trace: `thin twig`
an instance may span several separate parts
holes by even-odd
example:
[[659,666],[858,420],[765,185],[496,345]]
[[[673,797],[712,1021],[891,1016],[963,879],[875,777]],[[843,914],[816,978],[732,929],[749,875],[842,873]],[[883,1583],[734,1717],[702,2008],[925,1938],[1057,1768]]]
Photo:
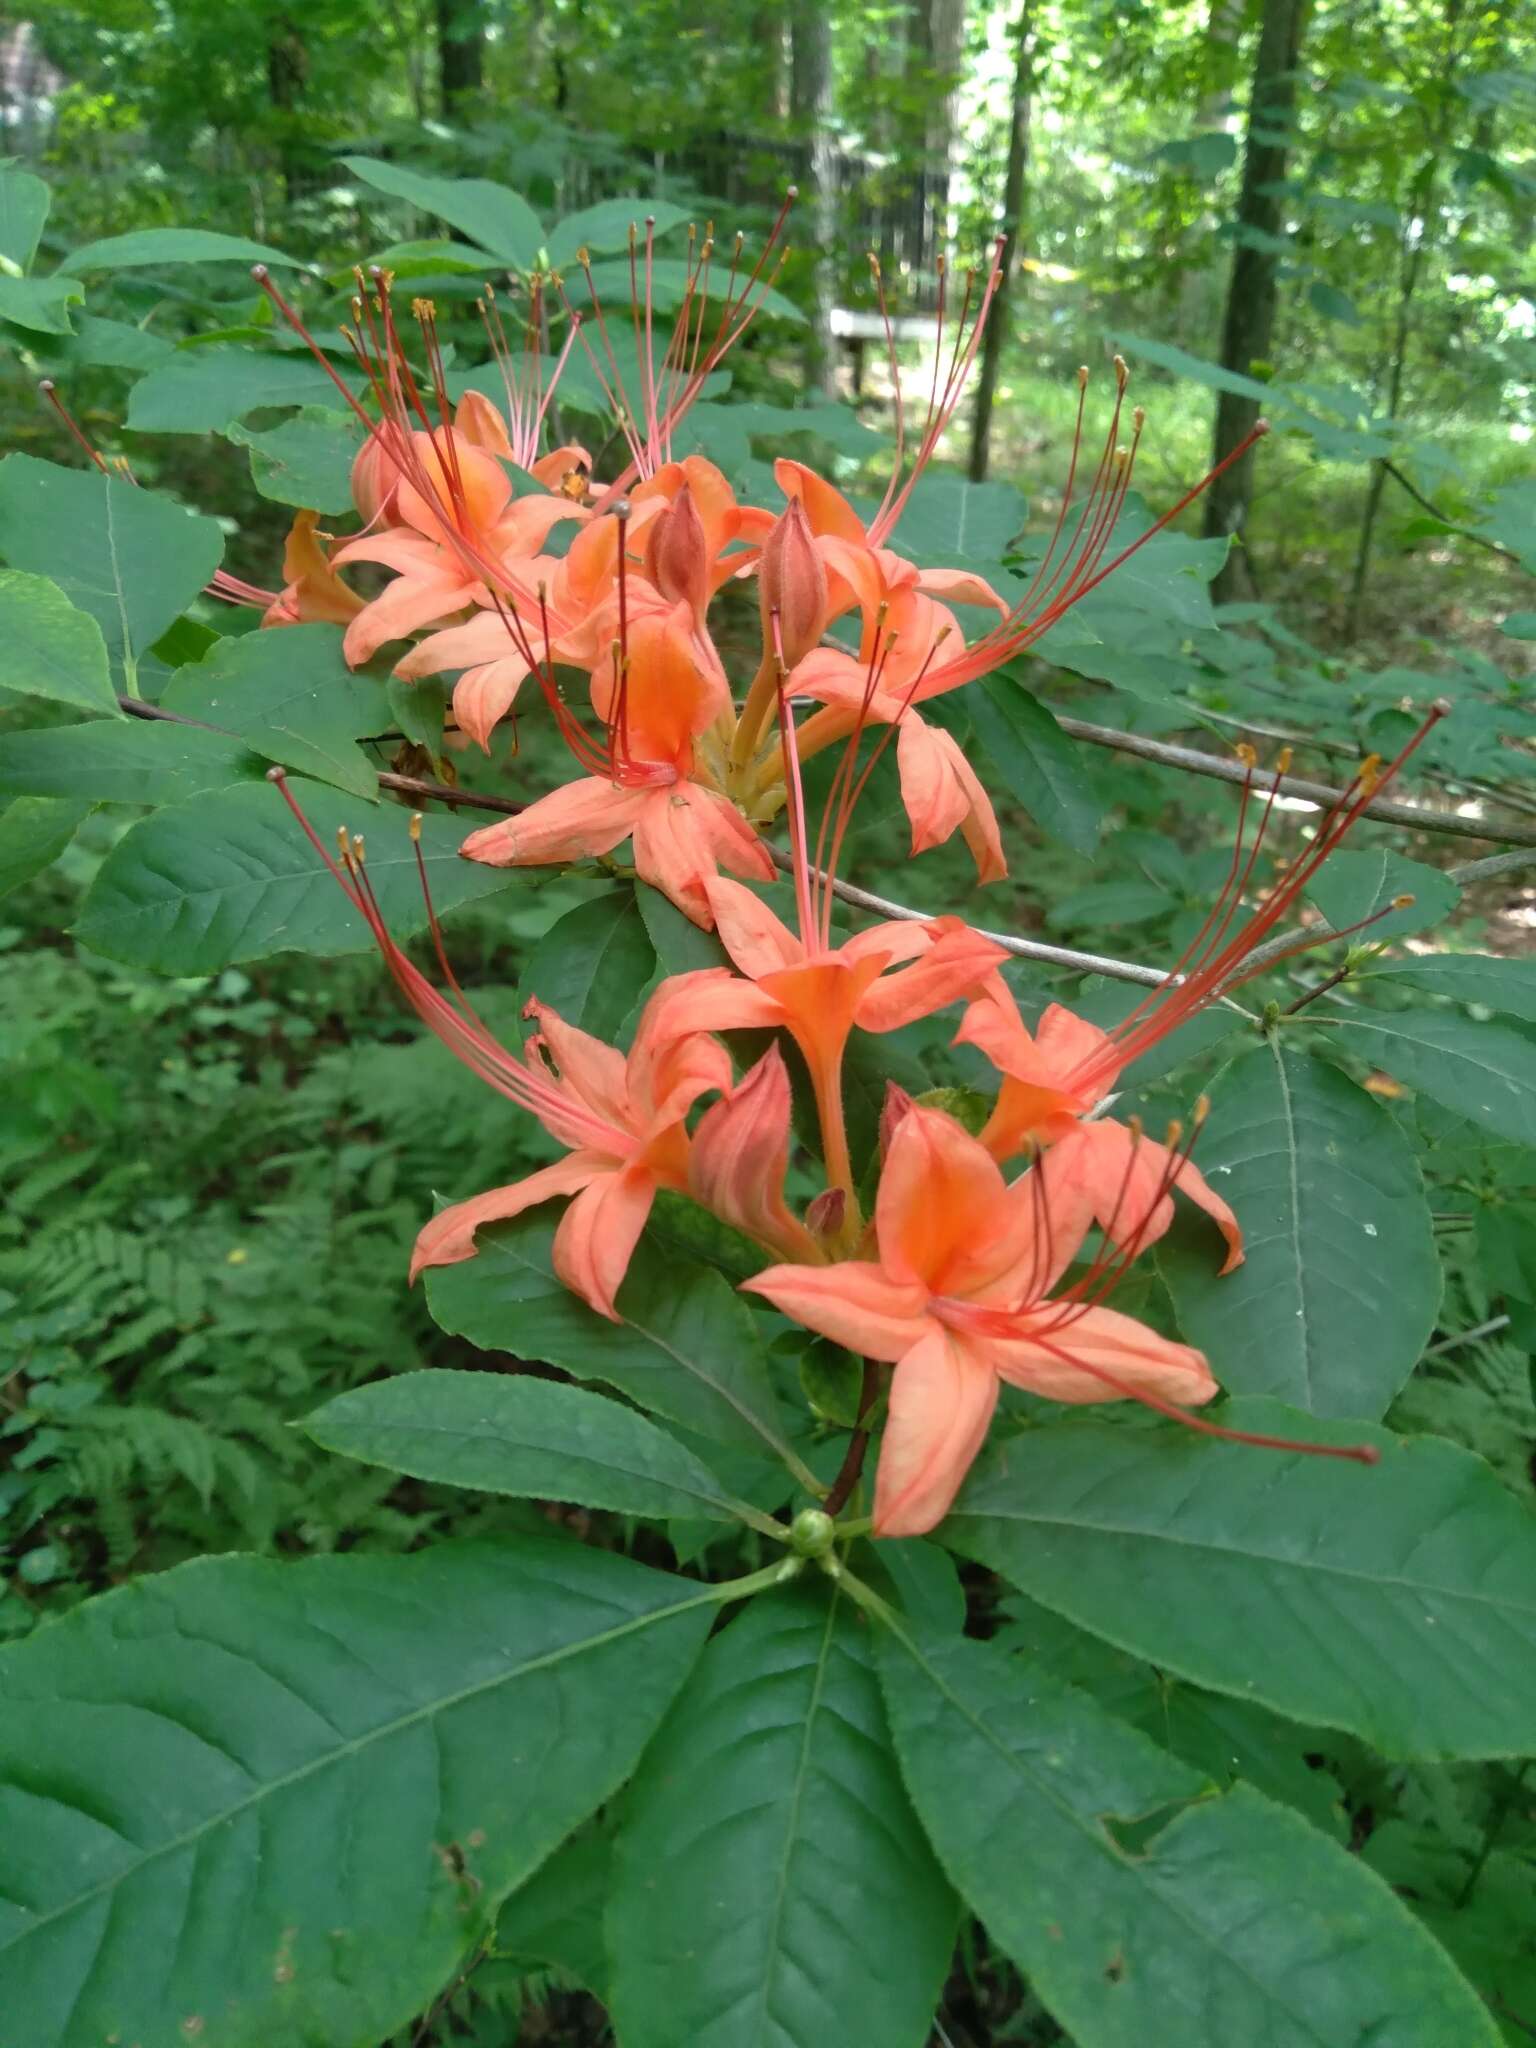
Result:
[[[1253,773],[1239,760],[1210,755],[1184,746],[1064,717],[1057,720],[1062,730],[1073,738],[1187,772],[1234,784],[1243,784]],[[1361,814],[1416,830],[1536,847],[1536,826],[1495,825],[1384,798],[1373,798],[1361,807]],[[1304,799],[1330,809],[1346,797],[1342,789],[1298,777],[1265,775],[1253,778],[1256,786],[1266,791],[1272,782],[1281,794]]]
[[1428,1358],[1440,1355],[1474,1341],[1496,1334],[1510,1325],[1509,1314],[1502,1314],[1466,1331],[1449,1336],[1426,1348],[1422,1356]]

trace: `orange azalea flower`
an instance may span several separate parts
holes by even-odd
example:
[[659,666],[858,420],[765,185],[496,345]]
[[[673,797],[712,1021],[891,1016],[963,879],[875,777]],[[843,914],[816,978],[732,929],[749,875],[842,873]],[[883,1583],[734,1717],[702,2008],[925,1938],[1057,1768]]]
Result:
[[1049,1399],[1085,1404],[1139,1396],[1159,1404],[1199,1405],[1219,1391],[1203,1355],[1079,1294],[1052,1295],[1089,1226],[1086,1202],[1037,1168],[1009,1188],[988,1151],[943,1112],[913,1105],[896,1126],[881,1173],[874,1220],[874,1257],[820,1266],[778,1265],[743,1284],[791,1318],[861,1354],[896,1366],[875,1484],[874,1531],[879,1536],[921,1535],[942,1520],[983,1442],[1003,1380]]
[[730,1094],[707,1109],[696,1127],[689,1155],[689,1192],[705,1209],[784,1259],[815,1263],[826,1256],[815,1236],[790,1212],[784,1196],[791,1133],[791,1090],[783,1058],[776,1046],[769,1049]]
[[1002,949],[953,918],[879,923],[835,947],[811,919],[798,937],[750,890],[718,876],[706,885],[719,936],[744,979],[722,981],[707,992],[698,1020],[702,1029],[773,1027],[786,1029],[805,1058],[817,1104],[829,1182],[852,1199],[853,1183],[842,1108],[842,1064],[853,1028],[879,1033],[896,1030],[969,994],[1005,955]]
[[284,588],[264,613],[263,626],[318,622],[348,625],[365,604],[337,575],[327,546],[317,531],[318,513],[301,509],[296,515],[284,549]]
[[593,679],[594,702],[609,731],[617,737],[619,760],[608,772],[570,783],[519,814],[468,835],[464,856],[498,866],[547,864],[604,855],[631,838],[636,869],[701,926],[714,922],[706,884],[723,867],[741,876],[770,880],[773,866],[757,835],[713,780],[699,743],[730,703],[724,679],[702,668],[693,651],[688,607],[684,603],[668,614],[635,621],[627,636],[628,653],[613,656]]

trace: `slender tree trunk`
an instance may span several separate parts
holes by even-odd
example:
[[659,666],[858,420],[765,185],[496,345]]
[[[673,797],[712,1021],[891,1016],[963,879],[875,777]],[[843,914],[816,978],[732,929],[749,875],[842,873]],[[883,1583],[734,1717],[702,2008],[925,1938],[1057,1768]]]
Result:
[[[1243,171],[1237,221],[1240,238],[1234,254],[1225,312],[1220,360],[1226,369],[1247,376],[1253,363],[1270,357],[1278,298],[1278,260],[1273,244],[1283,222],[1281,184],[1286,175],[1287,149],[1283,136],[1295,116],[1296,82],[1307,0],[1265,0],[1248,108]],[[1252,453],[1214,483],[1205,498],[1205,532],[1209,537],[1241,536],[1252,492]],[[1223,391],[1218,400],[1212,463],[1222,462],[1250,430],[1260,414],[1257,400]],[[1235,549],[1217,577],[1214,592],[1219,602],[1230,600],[1249,580]]]
[[462,113],[466,104],[480,94],[484,85],[484,26],[481,0],[436,0],[437,38],[441,111],[450,121]]
[[277,154],[286,202],[291,205],[302,191],[302,151],[298,132],[299,106],[309,69],[308,53],[301,31],[291,17],[284,15],[274,20],[270,26],[267,53],[268,92],[277,127]]
[[808,236],[812,257],[813,307],[804,355],[807,386],[835,396],[835,351],[831,318],[835,288],[834,249],[836,238],[835,154],[832,135],[833,97],[831,14],[826,0],[795,0],[792,22],[792,107],[796,130],[804,140],[808,191],[801,196],[808,216]]
[[1237,126],[1235,84],[1245,12],[1243,0],[1210,0],[1203,54],[1205,87],[1197,109],[1196,126],[1201,129],[1218,129],[1232,134]]
[[992,416],[1002,353],[1009,331],[1013,278],[1024,243],[1023,225],[1029,157],[1031,111],[1034,80],[1034,44],[1032,0],[1023,0],[1015,33],[1017,50],[1001,227],[1006,242],[1000,260],[1002,275],[983,341],[972,423],[968,476],[974,481],[984,481],[988,473]]
[[949,204],[953,146],[957,117],[957,95],[963,61],[967,0],[911,0],[908,22],[906,78],[909,95],[921,109],[920,129],[925,208],[931,222],[934,253],[947,246],[949,235]]

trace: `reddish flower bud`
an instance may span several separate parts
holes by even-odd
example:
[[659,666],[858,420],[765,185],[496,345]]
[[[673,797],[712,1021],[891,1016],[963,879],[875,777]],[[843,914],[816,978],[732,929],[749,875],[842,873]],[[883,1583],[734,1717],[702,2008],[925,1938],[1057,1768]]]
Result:
[[792,497],[764,543],[759,573],[759,585],[766,654],[776,652],[774,620],[777,616],[778,642],[786,668],[792,669],[819,644],[827,621],[828,599],[827,577],[800,499]]
[[685,481],[670,504],[651,522],[644,561],[646,577],[669,603],[688,602],[697,626],[703,621],[709,595],[709,563],[707,538],[689,486]]
[[914,1106],[914,1100],[910,1094],[893,1081],[888,1081],[880,1118],[878,1136],[882,1161],[889,1152],[891,1142],[900,1124]]
[[847,1193],[841,1186],[826,1188],[810,1202],[806,1210],[806,1226],[815,1237],[824,1242],[835,1238],[842,1229],[847,1211]]

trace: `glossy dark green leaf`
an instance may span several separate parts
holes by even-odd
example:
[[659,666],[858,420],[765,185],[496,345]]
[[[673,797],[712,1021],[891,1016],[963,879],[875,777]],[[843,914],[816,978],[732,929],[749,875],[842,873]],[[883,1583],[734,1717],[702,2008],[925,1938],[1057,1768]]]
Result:
[[455,227],[488,255],[516,268],[527,269],[537,260],[545,238],[540,221],[524,199],[506,187],[485,179],[452,179],[431,175],[365,156],[351,156],[341,159],[350,171],[373,189],[403,200]]
[[190,513],[159,494],[92,471],[70,469],[14,453],[0,462],[0,555],[14,568],[52,577],[72,603],[91,615],[100,627],[115,670],[121,670],[131,689],[141,658],[210,580],[222,554],[222,536],[214,520]]
[[1008,677],[990,677],[968,693],[968,704],[978,744],[985,750],[986,766],[1043,831],[1079,853],[1090,854],[1096,847],[1103,808],[1077,745],[1065,735],[1048,709]]
[[1417,1091],[1508,1142],[1536,1147],[1536,1044],[1510,1028],[1452,1014],[1421,1012],[1370,1015],[1355,1011],[1340,1034],[1341,1045]]
[[1521,1021],[1536,1023],[1536,959],[1464,953],[1443,953],[1386,961],[1371,970],[1370,980],[1381,979],[1489,1009]]
[[608,1553],[529,1536],[515,1543],[451,1546],[405,1558],[348,1556],[284,1565],[236,1557],[194,1562],[83,1606],[0,1657],[0,1994],[8,2048],[99,2048],[113,2038],[154,2048],[202,2035],[226,2048],[273,2048],[278,2041],[372,2048],[431,2000],[484,1933],[500,1899],[625,1779],[694,1660],[713,1609],[709,1595]]
[[594,1824],[569,1841],[508,1899],[497,1919],[492,1948],[496,1956],[570,1976],[603,2001],[607,1998],[608,1964],[603,1925],[612,1858],[612,1837],[602,1824]]
[[134,804],[176,803],[201,793],[263,778],[268,763],[237,739],[168,721],[102,720],[80,725],[19,732],[9,735],[0,751],[0,793],[75,797]]
[[664,1725],[626,1801],[615,1849],[607,1928],[613,1969],[610,2002],[620,2040],[632,2048],[826,2048],[829,2043],[867,2042],[883,2048],[922,2048],[950,1959],[956,1924],[955,1903],[909,1804],[888,1738],[865,1619],[820,1582],[763,1594],[711,1642],[688,1692]]
[[1201,1776],[1039,1668],[994,1646],[907,1626],[882,1640],[880,1666],[899,1754],[913,1799],[951,1877],[1079,2048],[1142,2048],[1167,2041],[1345,2048],[1376,2040],[1400,2048],[1492,2048],[1499,2035],[1473,1990],[1384,1882],[1290,1811],[1243,1785],[1213,1798]]
[[730,966],[730,960],[716,934],[702,929],[689,919],[659,891],[644,883],[635,883],[635,898],[661,968],[669,975],[681,974],[703,968]]
[[521,988],[524,998],[536,998],[557,1012],[567,1022],[612,1043],[656,968],[656,953],[632,888],[622,885],[577,906],[555,922],[536,945],[523,973]]
[[305,624],[222,639],[201,661],[179,668],[160,696],[165,709],[236,734],[251,750],[274,762],[369,800],[377,794],[377,772],[354,741],[389,729],[389,712],[384,686],[372,677],[354,675],[343,658],[341,630],[330,624]]
[[53,864],[68,846],[91,807],[90,801],[74,797],[20,796],[0,810],[0,896],[4,896]]
[[0,319],[39,334],[67,336],[73,333],[69,309],[84,301],[84,289],[76,279],[63,274],[47,277],[18,278],[0,273]]
[[0,255],[20,273],[30,269],[51,205],[51,189],[45,181],[13,162],[0,167]]
[[[75,929],[82,942],[110,957],[173,975],[210,973],[228,964],[289,950],[327,954],[366,951],[374,944],[366,925],[272,787],[265,782],[203,794],[136,823],[114,848],[91,887]],[[369,872],[388,925],[398,938],[424,929],[428,923],[406,811],[369,804],[307,781],[297,791],[325,849],[335,847],[338,827],[365,831]],[[508,873],[460,858],[464,827],[457,818],[428,816],[422,822],[421,843],[436,908],[442,914],[508,885]]]
[[105,641],[96,619],[73,603],[57,583],[47,577],[16,570],[0,571],[0,688],[65,703],[92,712],[120,716],[110,674]]
[[1030,1430],[1003,1443],[976,1470],[942,1531],[945,1542],[1001,1572],[1037,1601],[1154,1664],[1203,1686],[1259,1701],[1290,1717],[1352,1730],[1392,1756],[1468,1757],[1528,1754],[1536,1745],[1536,1521],[1478,1457],[1438,1438],[1399,1438],[1362,1425],[1326,1424],[1267,1400],[1231,1404],[1221,1418],[1236,1426],[1313,1442],[1376,1444],[1378,1466],[1212,1441],[1171,1425],[1146,1428],[1086,1419]]
[[748,1305],[718,1273],[674,1259],[642,1239],[616,1301],[623,1321],[614,1324],[586,1307],[553,1275],[549,1251],[560,1211],[547,1204],[515,1220],[480,1230],[474,1259],[429,1272],[426,1285],[432,1313],[442,1328],[485,1349],[556,1365],[576,1378],[610,1383],[641,1405],[702,1434],[751,1450],[784,1452],[784,1438],[762,1341]]
[[1330,1064],[1272,1041],[1228,1066],[1211,1090],[1211,1114],[1198,1142],[1199,1165],[1213,1187],[1235,1210],[1245,1233],[1245,1263],[1222,1278],[1208,1227],[1188,1224],[1159,1248],[1158,1259],[1187,1340],[1205,1352],[1223,1386],[1238,1393],[1271,1395],[1318,1414],[1378,1419],[1407,1379],[1433,1328],[1441,1297],[1440,1267],[1429,1208],[1413,1149],[1386,1108]]
[[997,564],[1023,527],[1028,513],[1025,499],[1013,485],[997,479],[976,483],[951,472],[929,469],[917,481],[897,524],[892,543],[902,554],[923,565],[967,566],[985,578],[990,564]]
[[345,1392],[304,1419],[304,1431],[329,1450],[419,1478],[516,1497],[549,1499],[629,1514],[735,1520],[721,1483],[700,1460],[645,1418],[612,1399],[544,1378],[435,1369],[408,1373]]

